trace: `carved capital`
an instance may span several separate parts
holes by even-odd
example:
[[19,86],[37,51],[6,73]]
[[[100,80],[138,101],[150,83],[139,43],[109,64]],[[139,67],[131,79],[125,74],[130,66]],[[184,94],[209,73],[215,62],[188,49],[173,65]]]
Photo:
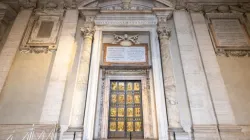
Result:
[[83,27],[79,29],[81,30],[83,36],[86,37],[93,37],[93,36],[95,32],[95,28],[87,27]]
[[166,27],[158,27],[157,32],[158,30],[159,37],[162,38],[169,39],[171,35],[171,31]]

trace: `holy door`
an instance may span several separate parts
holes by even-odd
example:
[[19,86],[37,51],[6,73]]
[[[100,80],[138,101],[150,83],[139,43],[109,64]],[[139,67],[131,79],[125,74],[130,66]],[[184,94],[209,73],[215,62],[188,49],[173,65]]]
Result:
[[111,138],[143,138],[143,133],[142,104],[142,100],[141,81],[111,81],[110,87],[109,118],[109,132],[108,137]]

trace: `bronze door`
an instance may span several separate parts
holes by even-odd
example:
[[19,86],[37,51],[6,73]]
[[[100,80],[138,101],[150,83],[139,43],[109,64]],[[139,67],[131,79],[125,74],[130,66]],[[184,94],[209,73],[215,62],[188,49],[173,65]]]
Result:
[[109,113],[109,126],[108,137],[111,138],[143,138],[143,127],[142,106],[142,96],[141,85],[141,81],[123,81],[117,80],[119,81],[110,81],[110,92]]

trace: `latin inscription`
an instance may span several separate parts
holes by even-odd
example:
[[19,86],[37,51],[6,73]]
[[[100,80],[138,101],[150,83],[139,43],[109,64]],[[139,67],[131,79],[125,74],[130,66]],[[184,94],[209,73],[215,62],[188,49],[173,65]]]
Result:
[[146,62],[146,51],[144,46],[140,47],[141,46],[135,47],[127,47],[111,46],[113,47],[109,46],[107,47],[106,62],[117,63],[137,63]]
[[213,19],[212,22],[213,29],[216,41],[218,47],[236,47],[249,46],[248,38],[246,32],[245,32],[243,27],[240,23],[238,19]]

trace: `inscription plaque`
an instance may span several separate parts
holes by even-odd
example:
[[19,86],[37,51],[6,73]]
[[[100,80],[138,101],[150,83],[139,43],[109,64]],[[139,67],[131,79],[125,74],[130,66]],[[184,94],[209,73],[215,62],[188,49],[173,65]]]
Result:
[[143,64],[147,63],[147,47],[144,45],[128,46],[110,45],[105,45],[104,50],[105,55],[104,56],[104,64],[108,65],[113,63],[116,64],[136,64],[140,63]]
[[238,19],[213,19],[212,22],[212,28],[215,40],[217,47],[234,47],[238,48],[241,47],[245,47],[249,46],[249,41],[248,36],[244,28],[240,23]]

